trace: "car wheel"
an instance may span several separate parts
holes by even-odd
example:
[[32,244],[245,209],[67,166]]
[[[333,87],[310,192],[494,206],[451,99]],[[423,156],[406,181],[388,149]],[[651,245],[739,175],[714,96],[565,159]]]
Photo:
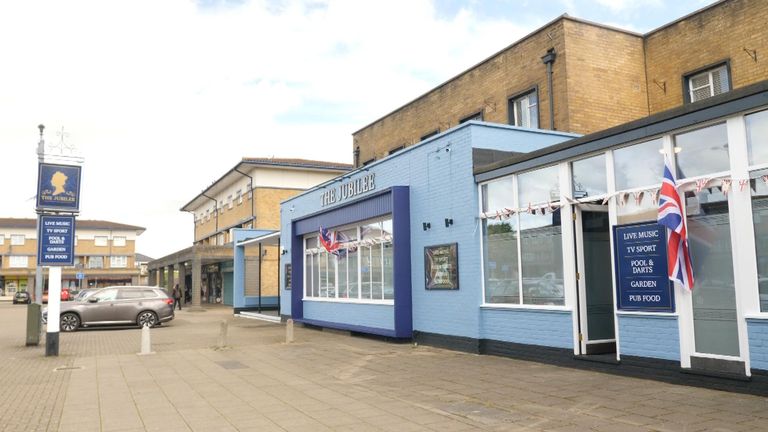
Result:
[[157,326],[159,321],[157,316],[154,312],[150,311],[144,311],[139,314],[137,318],[137,324],[141,327],[148,326],[151,328]]
[[80,325],[80,321],[79,317],[75,314],[71,313],[66,313],[61,316],[60,321],[60,329],[65,332],[72,332],[76,330]]

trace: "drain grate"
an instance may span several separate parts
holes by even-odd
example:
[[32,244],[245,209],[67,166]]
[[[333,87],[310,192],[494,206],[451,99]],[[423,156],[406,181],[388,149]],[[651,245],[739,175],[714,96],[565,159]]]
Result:
[[225,369],[244,369],[248,368],[248,366],[241,363],[242,362],[236,361],[217,361],[219,362],[214,362],[216,363]]
[[56,368],[55,367],[54,371],[58,371],[75,370],[80,370],[84,368],[80,366],[61,366]]

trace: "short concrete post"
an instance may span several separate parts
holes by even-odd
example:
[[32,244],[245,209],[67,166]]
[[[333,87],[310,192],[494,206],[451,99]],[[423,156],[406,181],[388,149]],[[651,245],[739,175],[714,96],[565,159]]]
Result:
[[144,355],[155,354],[151,349],[150,326],[146,325],[142,327],[141,340],[141,351],[138,355]]
[[227,346],[227,341],[228,323],[226,320],[222,320],[220,324],[220,331],[218,341],[218,348],[223,348]]
[[293,342],[294,342],[294,322],[291,318],[286,321],[286,343],[289,344]]

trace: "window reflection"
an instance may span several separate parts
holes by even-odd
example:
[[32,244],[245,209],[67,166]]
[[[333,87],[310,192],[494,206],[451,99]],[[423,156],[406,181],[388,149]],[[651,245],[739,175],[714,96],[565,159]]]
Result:
[[675,146],[680,149],[676,155],[678,179],[694,177],[730,170],[726,124],[722,123],[701,129],[685,133],[675,136]]
[[745,117],[747,132],[747,139],[749,159],[749,164],[752,165],[768,163],[768,110],[748,115]]
[[602,154],[597,156],[572,162],[572,172],[573,198],[578,199],[592,197],[607,194],[607,188],[606,175],[605,156],[606,155]]
[[524,207],[530,204],[543,203],[555,201],[559,201],[560,197],[559,186],[558,166],[557,165],[540,169],[522,174],[518,176],[519,203],[519,207]]
[[663,144],[661,139],[654,140],[614,150],[614,166],[616,186],[616,190],[624,190],[659,184],[663,173],[664,160],[660,152],[663,148]]
[[760,310],[763,312],[768,312],[768,187],[761,177],[768,174],[768,170],[760,170],[752,173],[752,177],[750,183],[752,198],[752,210],[754,229],[756,253],[760,304]]
[[553,213],[544,216],[525,214],[520,215],[521,230],[520,235],[523,303],[535,305],[564,305],[562,250],[562,243],[560,209]]

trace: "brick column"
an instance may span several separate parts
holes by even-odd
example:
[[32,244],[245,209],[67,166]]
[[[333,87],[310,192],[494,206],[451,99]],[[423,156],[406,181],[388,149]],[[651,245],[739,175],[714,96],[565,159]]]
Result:
[[201,307],[201,292],[202,260],[199,252],[195,251],[193,254],[193,258],[191,262],[192,284],[192,304],[189,310],[191,312],[204,311],[205,309]]
[[179,272],[178,281],[182,304],[183,304],[185,300],[186,284],[185,279],[186,281],[186,266],[183,262],[178,264],[178,270]]
[[169,295],[172,291],[175,283],[174,280],[174,265],[172,264],[166,267],[167,276],[166,277],[166,283],[165,287]]
[[158,270],[154,269],[156,270],[149,270],[148,281],[148,285],[151,286],[157,286],[158,284]]

